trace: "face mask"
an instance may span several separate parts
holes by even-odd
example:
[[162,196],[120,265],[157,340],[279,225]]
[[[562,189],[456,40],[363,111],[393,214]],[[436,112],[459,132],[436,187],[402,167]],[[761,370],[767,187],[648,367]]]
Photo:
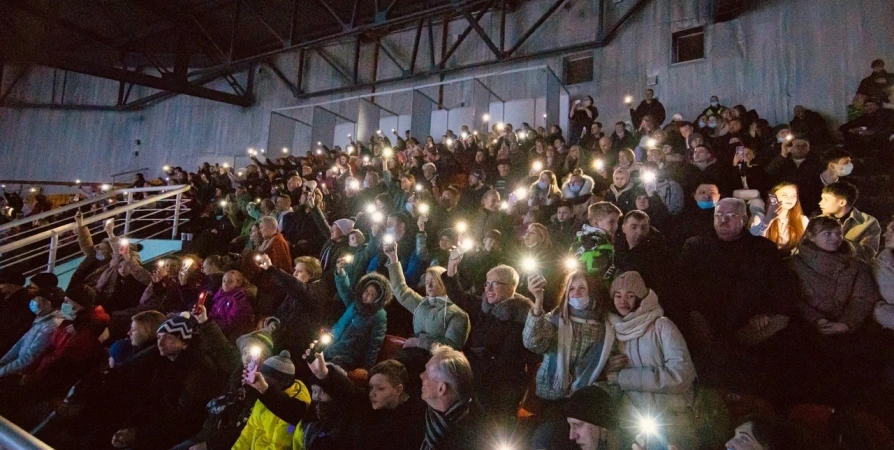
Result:
[[704,210],[713,208],[717,205],[712,201],[697,201],[697,204],[699,208]]
[[575,309],[581,310],[586,308],[591,300],[587,297],[570,297],[568,302],[571,307]]
[[719,104],[719,102],[715,101],[711,101],[710,103],[711,107],[717,107]]
[[95,255],[96,260],[99,261],[104,261],[106,258],[105,254],[100,252],[96,252]]
[[549,184],[543,181],[539,181],[538,183],[538,187],[543,190],[547,189],[548,185]]
[[705,128],[706,126],[706,122],[702,121],[699,121],[698,124],[700,128]]
[[853,164],[851,163],[846,164],[846,165],[836,168],[836,172],[838,176],[847,176],[851,173],[853,169]]
[[389,227],[387,228],[386,229],[386,234],[392,235],[396,235],[396,232],[394,227]]
[[29,303],[29,309],[33,314],[38,315],[40,311],[39,306],[37,301],[32,299]]
[[364,180],[362,184],[362,188],[366,189],[370,187],[368,181]]
[[571,191],[577,193],[581,191],[582,187],[582,186],[574,184],[573,184],[569,186]]
[[414,205],[415,204],[407,202],[409,203],[406,203],[405,208],[408,213],[412,214],[414,209]]
[[62,315],[69,319],[73,319],[75,315],[74,307],[72,304],[68,303],[63,303],[60,308]]
[[717,124],[718,123],[710,122],[706,125],[710,128],[716,128]]
[[785,138],[780,136],[781,137],[777,137],[777,142],[779,143],[783,143],[785,142]]

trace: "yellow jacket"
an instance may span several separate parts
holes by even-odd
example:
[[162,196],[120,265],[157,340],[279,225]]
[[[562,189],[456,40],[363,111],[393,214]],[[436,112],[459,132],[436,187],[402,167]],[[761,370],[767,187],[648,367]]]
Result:
[[[259,399],[254,405],[251,416],[238,439],[231,450],[287,450],[292,449],[303,450],[303,438],[300,424],[294,427],[278,417],[265,406]],[[296,380],[294,384],[285,391],[287,395],[309,404],[311,399],[309,391],[301,381]]]

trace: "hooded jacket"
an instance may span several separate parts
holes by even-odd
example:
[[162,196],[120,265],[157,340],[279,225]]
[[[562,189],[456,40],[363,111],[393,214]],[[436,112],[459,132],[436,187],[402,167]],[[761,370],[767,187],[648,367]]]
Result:
[[213,305],[209,314],[209,318],[217,322],[220,328],[231,342],[235,342],[236,338],[254,330],[255,326],[255,317],[253,308],[246,291],[245,287],[239,287],[226,292],[222,289],[215,293],[212,301]]
[[[326,359],[348,371],[358,368],[369,369],[375,364],[386,334],[387,318],[385,307],[392,300],[391,286],[385,277],[377,273],[370,273],[358,280],[355,289],[351,290],[347,274],[342,271],[335,273],[335,282],[339,297],[347,308],[345,312],[331,330],[333,342],[324,352]],[[369,285],[375,285],[380,294],[373,304],[365,305],[362,301],[363,292]]]
[[0,377],[22,373],[38,362],[41,356],[50,349],[53,335],[63,319],[58,309],[48,314],[35,318],[32,326],[0,360]]
[[418,339],[420,348],[429,349],[435,343],[446,344],[457,350],[462,350],[469,336],[470,323],[469,315],[447,297],[424,297],[409,288],[406,284],[400,262],[386,265],[390,275],[392,290],[399,303],[413,314],[413,326],[414,334]]
[[586,196],[592,193],[594,186],[594,182],[593,178],[587,175],[583,175],[584,184],[578,192],[573,191],[571,188],[571,181],[570,179],[564,183],[561,188],[562,192],[562,197],[565,199],[574,199],[581,196]]
[[845,240],[835,253],[825,252],[806,240],[799,245],[797,254],[787,259],[788,264],[800,281],[800,296],[796,305],[804,320],[811,324],[823,319],[847,324],[852,332],[860,329],[872,312],[879,296],[869,265],[855,257],[852,245]]

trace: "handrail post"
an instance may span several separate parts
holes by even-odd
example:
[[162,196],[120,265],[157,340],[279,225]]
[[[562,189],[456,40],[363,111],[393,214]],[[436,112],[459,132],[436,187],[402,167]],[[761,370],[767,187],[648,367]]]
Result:
[[182,193],[178,193],[176,196],[173,223],[172,231],[172,235],[171,239],[176,239],[178,234],[179,223],[181,206],[182,200]]
[[[130,224],[132,213],[132,209],[128,209],[125,214],[124,235],[127,236],[130,231]],[[132,203],[133,199],[133,193],[128,191],[127,197],[127,201],[128,207]]]
[[47,272],[51,273],[54,271],[55,267],[58,246],[59,236],[54,230],[52,233],[48,255]]

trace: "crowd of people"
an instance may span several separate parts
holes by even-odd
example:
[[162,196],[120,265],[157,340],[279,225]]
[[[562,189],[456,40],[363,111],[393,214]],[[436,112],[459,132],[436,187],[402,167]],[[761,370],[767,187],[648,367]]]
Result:
[[[835,134],[816,112],[797,106],[791,122],[774,127],[741,104],[727,109],[716,95],[693,121],[667,112],[651,90],[629,116],[604,131],[591,97],[573,103],[569,140],[557,124],[546,129],[498,122],[488,130],[461,129],[438,138],[379,133],[343,148],[318,145],[299,156],[260,160],[255,152],[244,170],[205,164],[193,173],[166,166],[167,183],[191,185],[192,217],[181,231],[194,235],[182,253],[145,265],[127,237],[116,236],[113,220],[94,237],[76,214],[78,244],[84,258],[64,292],[50,272],[26,279],[9,271],[0,274],[0,412],[59,448],[212,449],[605,449],[714,448],[743,449],[822,448],[779,417],[755,416],[731,424],[720,417],[722,392],[764,399],[780,412],[800,404],[820,404],[877,418],[884,427],[894,425],[894,222],[862,211],[855,174],[891,167],[894,115],[889,106],[894,79],[878,61],[858,92],[860,111]],[[891,433],[867,436],[847,430],[834,439],[864,448]]]

